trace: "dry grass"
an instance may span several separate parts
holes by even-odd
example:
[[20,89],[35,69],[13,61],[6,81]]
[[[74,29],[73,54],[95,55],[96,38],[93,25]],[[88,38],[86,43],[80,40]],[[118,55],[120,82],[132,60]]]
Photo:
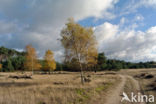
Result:
[[[32,79],[23,79],[25,78],[21,77],[18,79],[10,77],[8,76],[21,76],[25,75],[30,76],[31,74],[27,72],[27,73],[22,74],[18,72],[14,73],[0,73],[0,104],[106,104],[107,96],[113,94],[112,90],[113,91],[116,90],[116,86],[120,85],[123,80],[122,75],[126,81],[123,88],[124,92],[128,93],[129,94],[132,92],[142,92],[142,94],[150,95],[151,94],[156,96],[156,70],[154,69],[144,69],[138,70],[132,69],[130,70],[122,70],[119,72],[104,72],[90,73],[86,73],[86,77],[87,75],[91,80],[91,82],[87,83],[84,84],[86,85],[81,85],[80,80],[80,73],[72,72],[73,73],[65,72],[61,74],[62,73],[56,73],[49,75],[50,74],[45,75],[47,74],[40,75],[42,74],[36,74],[32,76],[31,75]],[[141,91],[137,89],[141,87]],[[149,75],[153,77],[149,78]],[[125,102],[125,104],[130,104],[126,102]]]
[[[141,92],[143,95],[152,95],[156,96],[156,76],[155,78],[156,74],[156,69],[135,69],[131,70],[122,70],[120,73],[134,77],[138,82],[140,86]],[[131,81],[127,81],[127,84],[125,86],[125,90],[128,92],[134,92],[136,91],[132,89],[134,88],[130,88],[132,84],[131,85]],[[154,103],[146,103],[149,104],[156,104]]]
[[[108,89],[110,89],[117,84],[120,80],[119,76],[115,74],[102,74],[105,72],[98,72],[97,74],[89,73],[85,73],[88,74],[92,74],[91,77],[91,82],[86,84],[82,86],[80,82],[80,78],[79,73],[71,73],[61,74],[41,75],[34,75],[33,74],[32,79],[14,79],[8,77],[11,75],[22,75],[19,73],[0,73],[0,104],[89,104],[93,104],[97,103],[102,104],[104,100],[104,96],[106,96]],[[28,75],[30,74],[28,73],[24,73]]]

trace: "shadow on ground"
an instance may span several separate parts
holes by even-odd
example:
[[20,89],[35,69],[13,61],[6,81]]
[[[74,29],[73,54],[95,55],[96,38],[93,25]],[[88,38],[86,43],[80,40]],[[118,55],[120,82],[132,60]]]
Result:
[[13,86],[18,87],[24,87],[28,86],[37,85],[37,83],[33,83],[19,82],[0,82],[0,87],[9,87]]

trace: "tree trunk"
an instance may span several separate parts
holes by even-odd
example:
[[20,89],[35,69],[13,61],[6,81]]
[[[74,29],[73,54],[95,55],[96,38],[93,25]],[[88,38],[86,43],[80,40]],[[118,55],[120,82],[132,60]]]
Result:
[[51,71],[49,69],[49,74],[51,74]]
[[32,60],[32,76],[34,73],[33,66],[34,68],[33,61],[33,57]]
[[84,77],[83,72],[82,65],[79,61],[81,72],[80,71],[81,77],[81,84],[84,85]]

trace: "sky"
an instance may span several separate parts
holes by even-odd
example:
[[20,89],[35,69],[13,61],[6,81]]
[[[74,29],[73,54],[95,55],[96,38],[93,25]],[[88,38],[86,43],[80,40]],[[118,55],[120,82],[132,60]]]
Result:
[[26,45],[31,44],[36,48],[39,57],[42,58],[46,50],[50,49],[54,52],[56,61],[63,61],[63,52],[64,50],[59,40],[60,38],[60,32],[62,28],[64,28],[68,18],[73,17],[75,21],[85,27],[93,27],[96,38],[98,42],[98,52],[104,52],[107,57],[111,59],[116,59],[134,62],[147,61],[156,61],[156,0],[0,0],[0,46],[4,46],[8,48],[12,48],[20,51],[24,50]]

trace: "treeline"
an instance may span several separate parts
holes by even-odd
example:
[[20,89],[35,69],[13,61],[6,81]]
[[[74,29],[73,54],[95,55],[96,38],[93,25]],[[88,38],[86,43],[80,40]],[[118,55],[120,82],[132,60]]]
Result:
[[24,52],[19,52],[13,49],[9,49],[4,47],[0,47],[0,57],[1,71],[9,71],[22,70],[20,71],[24,70],[24,68],[23,65],[24,67],[25,57],[26,53]]
[[45,53],[44,59],[42,60],[38,59],[37,56],[35,48],[34,49],[31,45],[27,45],[26,47],[26,51],[21,52],[17,51],[14,49],[9,49],[4,47],[0,47],[0,71],[4,72],[21,71],[28,71],[28,70],[33,72],[34,71],[38,70],[38,71],[42,70],[43,71],[49,71],[54,70],[56,69],[56,65],[55,61],[53,57],[53,52],[49,50],[48,49]]
[[[84,70],[95,71],[111,70],[128,69],[146,68],[154,68],[156,63],[154,61],[146,62],[141,62],[137,63],[127,62],[119,60],[111,59],[107,59],[104,53],[100,53],[99,52],[97,61],[98,61],[96,66],[93,67],[88,69],[84,64]],[[26,52],[19,52],[13,49],[9,49],[4,47],[0,47],[0,63],[2,66],[1,71],[5,72],[12,71],[24,71],[29,70],[24,67],[24,64],[26,60]],[[79,68],[79,66],[76,60],[72,60],[72,63],[68,63],[66,62],[62,63],[56,62],[56,71],[80,71]],[[38,60],[42,66],[43,64],[44,66],[44,60]],[[41,68],[40,70],[42,70]]]
[[[144,62],[135,63],[131,62],[127,62],[122,60],[111,59],[107,59],[104,53],[99,53],[98,55],[98,59],[97,59],[98,61],[96,66],[92,68],[88,69],[90,71],[98,71],[111,70],[109,71],[113,70],[116,71],[122,69],[132,69],[147,68],[154,68],[156,67],[156,63],[154,61]],[[57,70],[75,71],[79,71],[79,69],[77,69],[78,64],[75,64],[74,60],[73,59],[72,63],[65,63],[63,64],[57,63]],[[83,67],[85,68],[85,66]],[[87,67],[86,69],[87,71]]]
[[98,70],[111,70],[115,69],[113,70],[126,69],[131,69],[146,68],[152,68],[156,67],[155,64],[155,62],[154,61],[146,62],[133,63],[131,62],[126,62],[122,60],[108,59],[105,57],[104,53],[99,53],[98,58]]

